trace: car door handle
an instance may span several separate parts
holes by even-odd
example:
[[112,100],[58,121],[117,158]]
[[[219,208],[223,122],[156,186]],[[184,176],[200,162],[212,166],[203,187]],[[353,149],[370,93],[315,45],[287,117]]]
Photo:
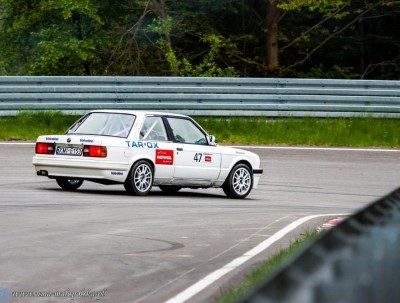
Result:
[[183,151],[183,148],[177,148],[177,151]]

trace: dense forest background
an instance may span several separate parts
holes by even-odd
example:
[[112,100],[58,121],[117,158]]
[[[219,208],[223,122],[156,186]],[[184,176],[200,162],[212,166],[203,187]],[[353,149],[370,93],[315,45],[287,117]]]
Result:
[[322,78],[388,79],[400,79],[400,1],[384,0],[200,0],[0,0],[0,75],[95,75],[200,76],[267,77]]

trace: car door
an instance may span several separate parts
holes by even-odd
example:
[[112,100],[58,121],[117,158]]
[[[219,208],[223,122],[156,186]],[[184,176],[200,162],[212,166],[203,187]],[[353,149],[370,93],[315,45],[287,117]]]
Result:
[[174,156],[174,178],[176,183],[185,184],[202,185],[200,184],[208,185],[212,182],[218,179],[220,173],[221,159],[221,155],[217,146],[209,145],[205,133],[195,122],[190,119],[182,117],[166,117],[167,123],[173,138],[175,151]]
[[174,143],[168,139],[168,137],[162,117],[154,115],[147,115],[145,118],[139,132],[139,138],[140,140],[138,144],[142,144],[143,146],[152,147],[148,150],[153,153],[155,166],[154,182],[157,184],[161,184],[170,183],[174,175]]

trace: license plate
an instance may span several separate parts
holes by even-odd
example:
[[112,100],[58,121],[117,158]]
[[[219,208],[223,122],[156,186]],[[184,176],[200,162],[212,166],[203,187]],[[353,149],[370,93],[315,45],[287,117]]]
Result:
[[64,155],[77,156],[81,156],[82,154],[82,148],[74,147],[69,147],[57,146],[56,151],[56,155]]

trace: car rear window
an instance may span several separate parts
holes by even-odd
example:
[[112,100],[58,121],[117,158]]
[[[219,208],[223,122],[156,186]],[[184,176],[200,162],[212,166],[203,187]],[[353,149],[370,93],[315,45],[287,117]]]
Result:
[[118,137],[126,138],[128,136],[136,117],[133,115],[128,114],[110,113],[90,113],[77,122],[68,130],[68,134],[100,135]]

